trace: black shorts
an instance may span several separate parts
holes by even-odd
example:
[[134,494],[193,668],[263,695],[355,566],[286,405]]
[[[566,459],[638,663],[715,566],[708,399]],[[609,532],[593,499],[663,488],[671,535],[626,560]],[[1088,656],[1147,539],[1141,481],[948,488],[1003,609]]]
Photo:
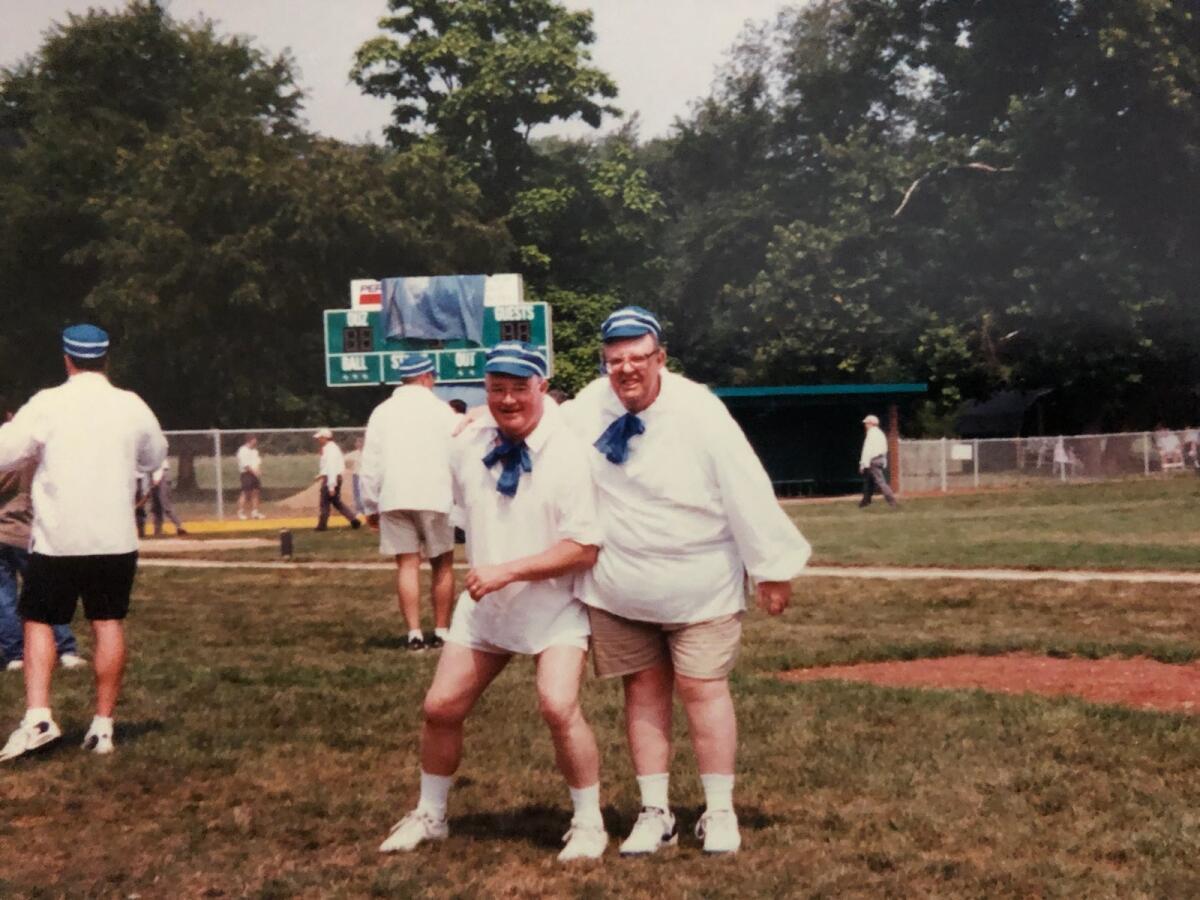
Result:
[[137,551],[125,554],[74,556],[52,556],[31,553],[18,607],[22,619],[53,625],[68,624],[73,618],[78,600],[82,598],[85,614],[88,620],[120,620],[127,616],[138,556]]
[[240,473],[241,485],[241,491],[246,492],[261,489],[261,482],[259,476],[249,471],[243,471]]

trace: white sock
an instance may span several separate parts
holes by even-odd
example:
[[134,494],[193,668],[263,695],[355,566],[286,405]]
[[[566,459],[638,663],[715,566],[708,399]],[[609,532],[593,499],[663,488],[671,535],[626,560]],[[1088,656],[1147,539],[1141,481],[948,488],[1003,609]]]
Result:
[[103,733],[112,734],[113,730],[113,717],[102,717],[96,714],[93,718],[89,732],[94,733]]
[[661,809],[665,811],[669,809],[668,791],[669,785],[669,773],[658,773],[636,777],[641,796],[642,807],[651,807]]
[[597,825],[602,825],[603,821],[599,801],[599,785],[597,783],[588,787],[578,788],[569,787],[569,791],[574,810],[573,819]]
[[733,811],[732,796],[734,781],[734,774],[700,774],[706,800],[707,811]]
[[52,718],[50,708],[28,708],[26,712],[23,724],[32,724],[44,721],[50,721]]
[[423,640],[424,636],[422,630],[410,630],[408,633],[408,639],[410,640],[414,639]]
[[453,780],[452,776],[443,776],[428,774],[422,770],[420,778],[420,798],[417,809],[423,809],[439,820],[444,819],[446,815],[449,791]]
[[449,628],[439,627],[435,628],[434,632],[436,636],[444,641],[449,637]]

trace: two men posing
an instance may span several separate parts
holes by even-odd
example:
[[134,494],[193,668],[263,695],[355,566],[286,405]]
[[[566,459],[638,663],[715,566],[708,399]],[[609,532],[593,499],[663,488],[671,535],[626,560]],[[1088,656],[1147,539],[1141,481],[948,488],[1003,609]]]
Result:
[[[467,515],[470,600],[460,600],[424,708],[420,802],[394,827],[380,850],[408,850],[448,835],[445,813],[450,782],[461,758],[463,723],[473,704],[516,652],[536,656],[538,704],[553,737],[558,764],[570,789],[575,814],[560,859],[598,858],[607,844],[598,799],[598,756],[592,731],[581,714],[577,696],[590,632],[598,675],[624,679],[626,730],[641,795],[642,812],[620,851],[625,855],[649,854],[678,841],[668,795],[672,701],[677,692],[683,704],[707,802],[697,830],[708,853],[736,852],[741,842],[732,802],[737,724],[727,680],[740,644],[744,574],[755,580],[760,607],[776,616],[789,604],[790,579],[800,574],[811,548],[776,503],[766,472],[723,405],[703,386],[666,371],[659,324],[652,313],[630,306],[611,315],[602,328],[606,374],[561,408],[545,402],[546,361],[528,344],[501,343],[488,354],[485,378],[489,412],[458,439],[450,457],[454,492]],[[363,464],[373,442],[369,428]]]

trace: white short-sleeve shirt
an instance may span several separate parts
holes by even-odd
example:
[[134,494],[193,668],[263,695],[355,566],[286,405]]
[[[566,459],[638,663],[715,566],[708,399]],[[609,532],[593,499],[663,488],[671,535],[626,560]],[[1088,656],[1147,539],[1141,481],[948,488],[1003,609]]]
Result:
[[[494,565],[543,552],[564,538],[585,545],[601,545],[601,533],[596,517],[592,486],[582,446],[557,415],[547,414],[526,439],[533,471],[521,473],[515,497],[506,497],[496,489],[502,466],[484,467],[482,460],[499,441],[499,432],[490,416],[485,416],[456,439],[451,454],[455,499],[464,509],[468,560],[472,566]],[[590,631],[585,607],[575,598],[575,575],[566,575],[535,582],[516,582],[475,602],[464,592],[457,605],[449,636],[452,641],[488,651],[536,654],[555,644],[586,648]]]

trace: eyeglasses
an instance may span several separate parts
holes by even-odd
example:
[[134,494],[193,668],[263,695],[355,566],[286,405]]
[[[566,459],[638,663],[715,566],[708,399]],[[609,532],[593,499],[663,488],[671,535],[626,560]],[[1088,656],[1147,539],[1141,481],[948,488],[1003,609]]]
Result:
[[605,371],[611,371],[628,366],[636,370],[640,370],[646,368],[652,360],[658,357],[660,351],[656,350],[649,353],[641,354],[632,354],[619,357],[607,358],[602,355],[601,362]]

